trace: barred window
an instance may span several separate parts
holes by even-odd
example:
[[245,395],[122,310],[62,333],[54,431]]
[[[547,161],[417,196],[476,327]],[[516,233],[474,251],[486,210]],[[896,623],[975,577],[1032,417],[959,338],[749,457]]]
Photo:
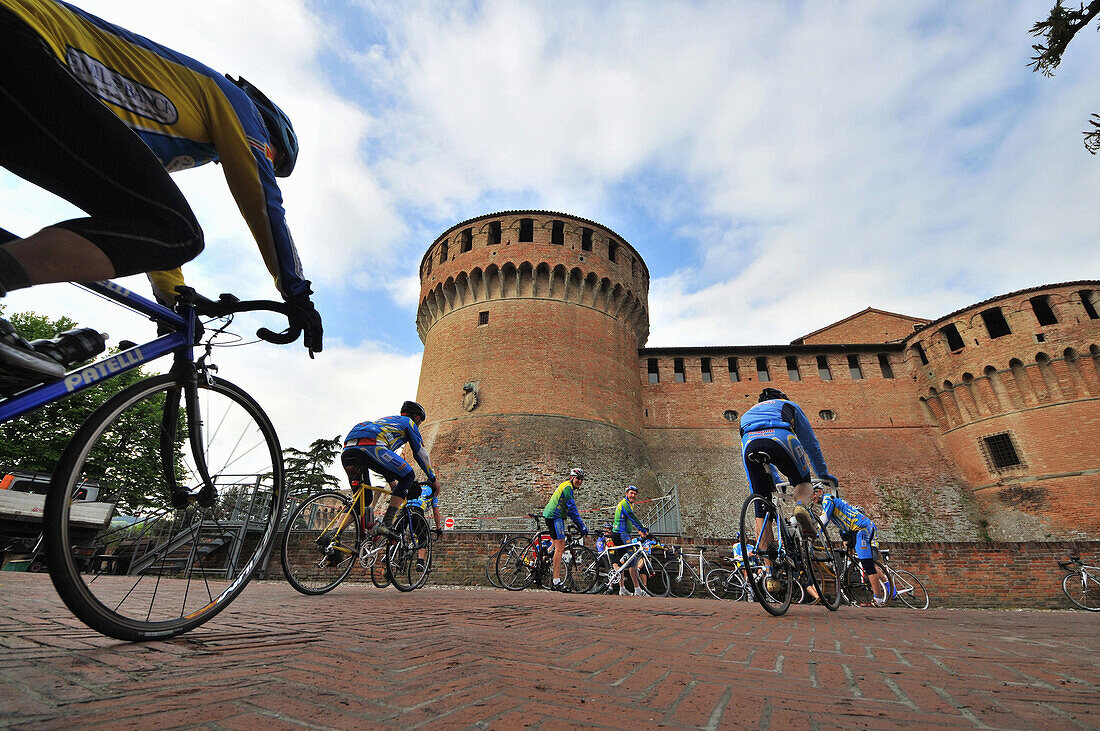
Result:
[[1019,466],[1023,464],[1010,433],[1004,432],[983,437],[983,441],[994,469],[1001,470]]
[[726,410],[723,414],[723,418],[728,421],[733,422],[737,422],[739,415],[736,410]]

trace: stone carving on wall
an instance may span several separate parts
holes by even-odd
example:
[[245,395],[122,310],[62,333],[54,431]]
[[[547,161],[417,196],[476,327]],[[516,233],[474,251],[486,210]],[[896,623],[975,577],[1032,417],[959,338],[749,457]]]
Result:
[[479,395],[478,391],[479,381],[471,381],[463,385],[463,407],[465,411],[472,412],[477,406],[479,402]]

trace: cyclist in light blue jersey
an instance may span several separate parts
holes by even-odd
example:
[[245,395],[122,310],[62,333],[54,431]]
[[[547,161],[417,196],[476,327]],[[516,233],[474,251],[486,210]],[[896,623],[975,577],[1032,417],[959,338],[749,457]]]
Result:
[[[432,510],[435,527],[434,532],[436,536],[442,535],[442,527],[443,523],[438,504],[438,493],[429,485],[425,485],[420,488],[419,497],[407,500],[407,504],[410,511],[417,512],[423,517],[430,505]],[[417,563],[418,570],[423,570],[426,550],[422,548],[419,552]],[[422,543],[426,544],[427,536],[418,536]]]
[[437,496],[441,488],[418,428],[427,416],[424,407],[413,401],[405,401],[401,408],[400,414],[357,424],[345,438],[341,461],[354,490],[362,481],[369,485],[369,471],[376,472],[392,485],[392,496],[382,521],[374,527],[374,532],[392,539],[397,537],[392,529],[394,517],[402,501],[419,497],[420,488],[415,486],[415,472],[400,454],[400,450],[407,443]]
[[825,492],[821,486],[814,485],[814,501],[821,505],[823,512],[818,518],[824,526],[831,522],[836,526],[851,550],[854,546],[856,556],[868,577],[874,593],[874,605],[884,606],[887,598],[882,576],[878,574],[874,564],[874,555],[878,548],[877,530],[874,522],[856,507],[838,497]]

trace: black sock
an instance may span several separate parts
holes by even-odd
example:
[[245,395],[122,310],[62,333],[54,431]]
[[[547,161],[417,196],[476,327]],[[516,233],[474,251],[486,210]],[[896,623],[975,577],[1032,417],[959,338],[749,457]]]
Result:
[[392,506],[388,506],[383,519],[383,524],[387,527],[392,527],[397,509]]
[[31,286],[29,276],[21,264],[4,248],[0,246],[0,297],[11,291]]

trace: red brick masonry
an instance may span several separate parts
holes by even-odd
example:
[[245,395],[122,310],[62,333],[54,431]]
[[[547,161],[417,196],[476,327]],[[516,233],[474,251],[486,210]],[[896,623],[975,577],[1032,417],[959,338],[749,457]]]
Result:
[[61,607],[46,575],[0,573],[0,581],[0,725],[21,728],[180,728],[253,729],[348,728],[513,729],[525,727],[682,728],[1096,728],[1100,705],[1100,617],[1083,612],[843,609],[834,615],[816,607],[795,607],[785,618],[772,619],[754,604],[707,601],[430,588],[408,594],[348,584],[323,597],[300,596],[284,583],[253,583],[229,610],[192,633],[169,643],[124,644],[86,630]]

